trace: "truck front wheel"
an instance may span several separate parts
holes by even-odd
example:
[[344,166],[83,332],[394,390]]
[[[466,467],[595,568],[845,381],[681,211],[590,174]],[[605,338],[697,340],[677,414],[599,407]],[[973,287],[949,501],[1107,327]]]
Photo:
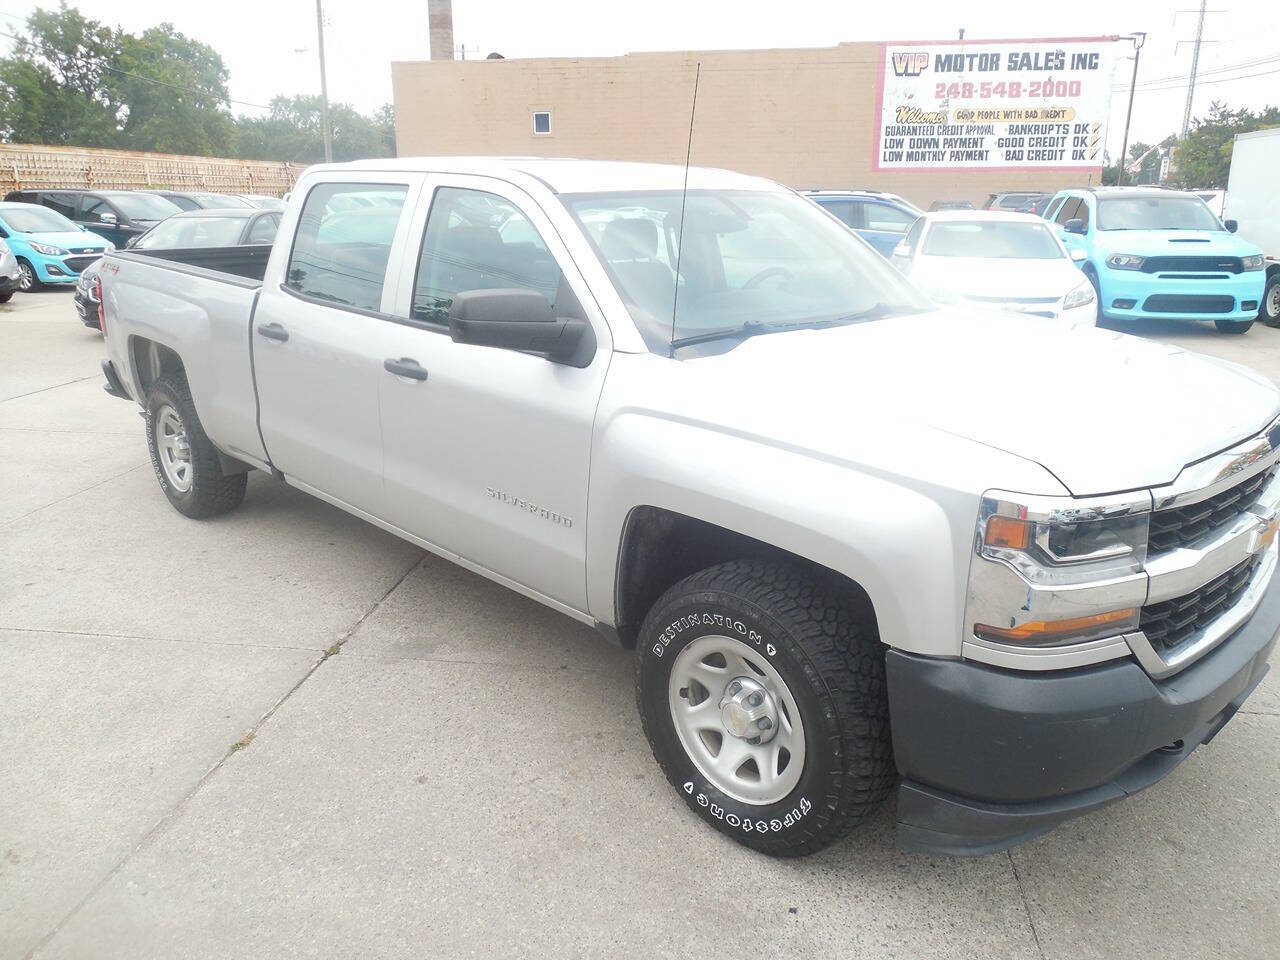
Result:
[[889,729],[883,653],[871,613],[834,577],[783,562],[756,560],[725,563],[696,573],[667,590],[647,616],[638,640],[637,695],[641,720],[653,752],[671,783],[696,815],[740,842],[774,856],[800,856],[822,849],[858,824],[890,792],[895,776]]
[[189,518],[203,519],[230,511],[241,503],[246,491],[247,477],[245,473],[223,474],[217,450],[206,435],[196,413],[185,376],[171,373],[157,380],[148,396],[145,416],[150,457],[160,486],[175,509]]

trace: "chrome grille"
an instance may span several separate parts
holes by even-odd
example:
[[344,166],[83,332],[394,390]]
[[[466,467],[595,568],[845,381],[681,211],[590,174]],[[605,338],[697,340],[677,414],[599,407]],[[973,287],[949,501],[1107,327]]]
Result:
[[1157,653],[1162,654],[1175,650],[1199,631],[1210,625],[1239,599],[1249,585],[1258,562],[1258,557],[1251,557],[1203,586],[1183,596],[1145,606],[1141,609],[1139,627]]
[[1209,498],[1183,507],[1156,511],[1151,514],[1148,547],[1148,555],[1155,555],[1180,547],[1189,546],[1206,535],[1228,524],[1241,514],[1256,499],[1275,472],[1274,469],[1262,472]]

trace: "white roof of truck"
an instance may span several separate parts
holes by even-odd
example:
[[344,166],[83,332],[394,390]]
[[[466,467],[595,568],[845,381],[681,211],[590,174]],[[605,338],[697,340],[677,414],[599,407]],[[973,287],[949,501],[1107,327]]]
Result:
[[[519,157],[404,157],[358,161],[310,168],[309,174],[319,171],[406,171],[487,175],[507,179],[516,174],[534,177],[558,193],[583,193],[644,190],[680,190],[684,183],[685,167],[680,164],[663,164],[574,159]],[[688,173],[689,189],[726,189],[775,191],[783,188],[772,181],[721,169],[691,166]]]

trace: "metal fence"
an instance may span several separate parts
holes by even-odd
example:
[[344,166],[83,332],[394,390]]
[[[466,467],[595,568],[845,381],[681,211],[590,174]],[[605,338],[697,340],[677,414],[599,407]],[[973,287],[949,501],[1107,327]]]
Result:
[[205,190],[226,193],[248,193],[280,196],[290,190],[305,167],[301,164],[45,145],[0,144],[0,196],[14,189],[60,188]]

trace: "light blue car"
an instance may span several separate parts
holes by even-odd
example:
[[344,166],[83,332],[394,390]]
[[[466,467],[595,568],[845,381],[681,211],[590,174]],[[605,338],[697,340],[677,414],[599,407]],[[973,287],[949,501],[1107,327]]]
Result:
[[1197,195],[1153,187],[1099,187],[1059,191],[1046,209],[1044,219],[1054,222],[1069,251],[1084,251],[1080,266],[1097,291],[1099,319],[1123,320],[1147,317],[1214,321],[1219,331],[1238,334],[1248,331],[1258,313],[1265,283],[1263,250],[1234,235],[1235,221],[1221,221]]
[[83,269],[114,247],[109,241],[78,226],[57,212],[41,205],[21,202],[2,202],[0,206],[0,238],[7,243],[16,259],[20,273],[18,285],[23,292],[39,289],[42,285],[74,284]]

